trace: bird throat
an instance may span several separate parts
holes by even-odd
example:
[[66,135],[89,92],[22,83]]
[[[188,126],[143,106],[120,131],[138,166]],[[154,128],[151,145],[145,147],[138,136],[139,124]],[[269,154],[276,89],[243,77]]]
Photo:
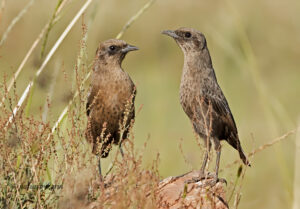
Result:
[[195,73],[204,70],[213,68],[211,58],[208,49],[205,49],[201,51],[185,52],[184,53],[184,71],[189,71],[193,72],[194,71]]

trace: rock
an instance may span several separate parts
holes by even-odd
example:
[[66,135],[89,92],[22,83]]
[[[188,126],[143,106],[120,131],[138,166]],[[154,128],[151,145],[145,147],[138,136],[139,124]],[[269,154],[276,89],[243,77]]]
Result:
[[198,171],[193,171],[186,174],[180,176],[174,177],[169,177],[161,181],[159,184],[157,192],[158,201],[157,204],[158,208],[162,209],[167,208],[173,209],[180,208],[187,208],[191,209],[195,208],[208,209],[228,209],[228,206],[224,199],[225,199],[225,194],[222,183],[219,182],[213,186],[210,186],[214,179],[204,179],[200,181],[195,183],[191,183],[187,184],[186,181],[198,177],[199,173]]

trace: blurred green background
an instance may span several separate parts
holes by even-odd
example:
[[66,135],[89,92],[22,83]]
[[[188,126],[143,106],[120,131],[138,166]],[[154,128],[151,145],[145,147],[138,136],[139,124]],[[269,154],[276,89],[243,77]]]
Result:
[[[147,148],[144,153],[146,168],[156,158],[156,154],[160,153],[160,173],[163,177],[179,175],[192,169],[199,169],[202,161],[202,149],[198,146],[190,123],[179,103],[179,86],[183,61],[183,54],[173,40],[159,33],[165,29],[175,29],[182,26],[195,28],[205,33],[219,83],[229,103],[237,124],[244,151],[249,152],[296,127],[299,118],[300,94],[300,2],[296,0],[283,1],[277,0],[257,0],[249,1],[229,0],[225,1],[171,0],[157,0],[151,8],[132,25],[122,38],[129,43],[139,47],[140,51],[128,54],[122,66],[131,76],[137,86],[136,109],[142,108],[137,116],[134,128],[134,135],[138,150],[149,139]],[[290,208],[293,202],[294,172],[294,135],[281,142],[255,155],[252,161],[252,167],[248,169],[242,186],[242,197],[240,208]],[[55,90],[49,117],[49,121],[52,126],[71,97],[74,69],[79,51],[82,32],[80,19],[60,47],[37,81],[30,113],[39,118],[52,82],[56,79]],[[15,26],[9,34],[6,41],[0,48],[0,69],[1,83],[5,75],[8,81],[18,67],[29,48],[44,26],[50,19],[56,6],[56,1],[39,0],[34,2],[22,19]],[[96,10],[95,20],[89,25],[87,46],[88,60],[92,61],[99,42],[116,36],[128,19],[140,9],[146,2],[145,0],[95,0],[84,16],[84,22],[88,23],[92,12]],[[46,48],[47,53],[70,21],[85,1],[74,0],[63,9],[61,18],[51,30]],[[41,45],[40,43],[17,81],[17,95],[21,94],[43,61],[40,55]],[[24,7],[29,2],[22,0],[7,0],[1,11],[0,28],[0,38],[13,19]],[[221,169],[240,157],[228,144],[223,143]],[[229,185],[235,180],[238,164],[227,169],[219,175],[228,179]],[[103,162],[105,168],[113,160],[113,154]],[[179,147],[180,143],[187,161],[186,163]],[[54,71],[59,67],[59,74],[55,78]],[[211,171],[214,167],[214,161],[211,165]]]

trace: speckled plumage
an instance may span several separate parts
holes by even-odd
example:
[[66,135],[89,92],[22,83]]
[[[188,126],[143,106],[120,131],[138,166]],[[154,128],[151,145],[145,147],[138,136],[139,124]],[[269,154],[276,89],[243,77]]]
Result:
[[[111,39],[100,44],[97,50],[95,61],[93,68],[90,92],[89,92],[86,106],[88,119],[87,137],[93,144],[93,153],[98,155],[103,158],[107,157],[111,148],[111,144],[119,144],[120,140],[126,139],[128,136],[128,128],[135,115],[134,101],[136,92],[135,86],[128,73],[122,69],[121,64],[127,52],[137,50],[137,48],[129,45],[124,41]],[[126,125],[121,137],[120,134],[121,124]]]
[[[202,33],[194,29],[186,28],[180,28],[174,31],[164,31],[163,33],[172,37],[173,37],[184,53],[184,64],[180,87],[180,102],[185,112],[190,119],[197,134],[198,134],[208,143],[207,145],[210,149],[211,143],[211,138],[214,142],[216,151],[220,153],[221,148],[220,143],[221,139],[226,141],[239,152],[240,157],[245,165],[250,165],[243,151],[239,140],[237,128],[227,101],[217,81],[205,37]],[[217,164],[219,163],[217,158]]]

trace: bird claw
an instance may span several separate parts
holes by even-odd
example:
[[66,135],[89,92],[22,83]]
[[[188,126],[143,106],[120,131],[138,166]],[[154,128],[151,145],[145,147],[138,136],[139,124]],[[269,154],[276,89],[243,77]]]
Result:
[[195,183],[200,181],[204,179],[205,179],[205,174],[202,172],[200,172],[198,177],[194,177],[191,179],[185,181],[184,183],[187,184]]
[[192,177],[194,178],[185,181],[185,184],[189,184],[198,182],[206,178],[200,177]]
[[199,182],[203,180],[210,180],[207,182],[205,182],[203,186],[207,186],[208,185],[213,186],[219,182],[221,183],[225,183],[227,186],[227,182],[226,179],[222,178],[219,178],[215,175],[217,174],[208,173],[205,175],[201,174],[199,177],[195,177],[189,180],[185,181],[185,185],[186,184],[196,183]]
[[226,179],[222,178],[217,178],[217,184],[218,182],[226,184],[227,187],[227,183]]

